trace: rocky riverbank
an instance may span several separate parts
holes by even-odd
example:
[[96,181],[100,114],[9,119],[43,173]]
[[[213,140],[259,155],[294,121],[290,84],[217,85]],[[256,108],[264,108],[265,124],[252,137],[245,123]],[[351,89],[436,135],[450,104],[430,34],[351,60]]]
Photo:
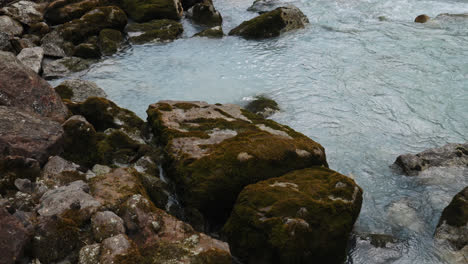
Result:
[[[179,21],[185,12],[192,21],[205,29],[198,35],[222,37],[222,16],[210,1],[77,1],[58,0],[50,3],[14,2],[1,10],[0,49],[0,55],[0,263],[231,263],[235,260],[244,263],[340,263],[344,261],[353,226],[360,213],[363,191],[353,179],[329,169],[324,148],[318,143],[286,126],[264,118],[279,110],[277,103],[261,97],[244,109],[238,105],[179,101],[160,101],[148,106],[147,121],[105,98],[106,93],[94,83],[80,80],[67,80],[54,89],[44,79],[63,77],[86,68],[103,56],[114,54],[127,46],[156,41],[171,41],[180,36],[184,29]],[[464,264],[467,256],[467,212],[466,189],[459,192],[442,214],[434,237],[451,260]],[[305,27],[309,20],[298,8],[262,5],[261,15],[234,28],[229,34],[251,39],[275,37],[287,31]],[[447,167],[465,174],[467,163],[467,145],[457,144],[419,154],[399,156],[397,163],[409,176],[434,171],[438,175]],[[355,241],[394,251],[395,237],[379,234],[359,234]],[[394,204],[391,211],[397,215],[413,209],[403,202]]]

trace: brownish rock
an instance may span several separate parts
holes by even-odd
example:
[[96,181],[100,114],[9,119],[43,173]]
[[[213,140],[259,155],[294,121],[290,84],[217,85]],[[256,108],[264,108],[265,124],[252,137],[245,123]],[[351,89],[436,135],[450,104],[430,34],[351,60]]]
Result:
[[0,158],[10,155],[17,155],[35,159],[42,164],[47,161],[49,156],[57,154],[61,152],[62,148],[63,130],[59,123],[44,117],[12,107],[0,106]]
[[15,217],[11,215],[4,209],[0,207],[0,264],[12,264],[21,258],[25,245],[29,242],[30,237],[27,231],[24,227],[22,223]]
[[13,106],[23,110],[36,113],[44,117],[48,117],[54,120],[61,122],[65,120],[68,111],[55,91],[50,85],[32,70],[20,62],[13,54],[6,52],[0,52],[0,105],[9,106]]
[[425,23],[430,20],[430,17],[424,14],[417,16],[414,21],[414,22],[419,23]]

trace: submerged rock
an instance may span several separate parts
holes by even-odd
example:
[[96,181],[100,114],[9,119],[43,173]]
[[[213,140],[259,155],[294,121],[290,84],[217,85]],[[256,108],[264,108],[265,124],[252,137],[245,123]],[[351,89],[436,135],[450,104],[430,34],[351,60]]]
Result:
[[323,167],[313,167],[308,169],[293,171],[283,176],[266,180],[245,187],[239,196],[229,219],[223,229],[227,237],[234,256],[247,263],[341,263],[345,258],[348,238],[361,209],[362,199],[362,190],[352,179]]
[[41,11],[41,7],[40,5],[30,1],[20,1],[3,8],[1,11],[5,14],[26,25],[30,26],[43,20],[43,16]]
[[434,237],[439,247],[446,252],[446,257],[453,263],[465,263],[468,258],[468,187],[466,187],[456,195],[450,203],[443,211],[435,232]]
[[354,238],[353,253],[351,253],[355,256],[361,256],[358,259],[354,257],[353,258],[354,261],[370,263],[376,264],[380,264],[393,263],[398,260],[403,256],[405,248],[401,242],[397,239],[391,235],[383,234],[359,234]]
[[107,97],[107,95],[103,89],[99,87],[96,83],[90,81],[78,79],[70,79],[64,81],[55,88],[56,92],[60,95],[62,99],[67,99],[73,102],[82,102],[86,101],[89,97]]
[[249,11],[256,12],[260,14],[262,14],[273,10],[279,7],[283,4],[281,1],[277,0],[255,0],[251,6],[247,9]]
[[286,7],[280,7],[272,11],[263,14],[250,20],[244,22],[229,32],[229,35],[238,35],[248,39],[260,39],[274,37],[278,36],[283,33],[295,29],[303,28],[310,22],[305,15],[295,6],[288,6]]
[[17,56],[17,57],[22,63],[30,68],[35,72],[38,73],[41,69],[42,62],[44,55],[44,50],[40,47],[35,47],[33,48],[26,48],[22,50],[21,51]]
[[424,14],[417,16],[414,21],[416,23],[425,23],[429,21],[430,19],[430,17]]
[[224,35],[224,33],[221,26],[217,26],[215,27],[209,28],[195,34],[194,37],[200,37],[217,38],[222,38]]
[[265,97],[263,96],[258,96],[252,101],[248,103],[245,107],[245,108],[253,113],[260,115],[265,118],[267,118],[272,115],[276,112],[279,111],[279,107],[277,103],[273,100]]
[[182,34],[183,30],[182,24],[176,21],[167,19],[162,19],[160,20],[153,20],[149,22],[145,23],[137,24],[130,24],[126,27],[126,31],[130,37],[130,41],[135,44],[141,44],[153,41],[169,41],[173,40],[177,38]]
[[415,232],[421,232],[424,228],[424,222],[421,220],[416,206],[411,203],[411,200],[407,199],[401,199],[390,204],[387,209],[387,215],[391,224],[398,228],[407,228]]
[[400,167],[406,175],[416,175],[422,171],[432,167],[464,167],[468,166],[468,143],[461,144],[450,144],[437,148],[429,149],[417,154],[405,154],[398,156],[394,164]]
[[168,19],[179,20],[183,15],[183,8],[180,0],[121,0],[121,5],[124,10],[128,13],[130,18],[137,22],[145,22],[156,19]]
[[195,4],[188,12],[188,13],[192,20],[193,21],[198,24],[212,27],[215,26],[220,26],[222,23],[222,17],[220,13],[216,10],[212,2],[207,0],[203,1],[203,2]]
[[170,162],[166,166],[168,175],[173,179],[182,200],[187,206],[195,208],[202,212],[209,219],[219,223],[227,219],[237,196],[244,186],[266,179],[279,176],[290,171],[317,165],[327,166],[324,150],[322,146],[303,135],[287,127],[276,123],[270,120],[266,120],[235,105],[212,105],[202,102],[162,101],[156,104],[151,105],[147,111],[149,123],[157,140],[166,146],[167,157]]
[[10,155],[16,155],[35,159],[41,163],[45,163],[49,156],[60,153],[62,150],[63,131],[59,123],[32,113],[23,111],[19,109],[11,107],[0,106],[0,158]]

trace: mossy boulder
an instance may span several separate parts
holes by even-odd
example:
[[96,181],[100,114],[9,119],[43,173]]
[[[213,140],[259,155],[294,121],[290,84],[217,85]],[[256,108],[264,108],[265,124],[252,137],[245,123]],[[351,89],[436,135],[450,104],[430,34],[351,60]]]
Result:
[[359,214],[362,202],[362,190],[352,179],[324,167],[313,167],[305,169],[294,171],[280,177],[274,178],[247,186],[239,195],[235,206],[230,217],[223,230],[227,237],[233,254],[245,263],[288,263],[341,263],[345,260],[348,237]]
[[107,95],[104,90],[95,83],[91,81],[84,80],[78,79],[68,79],[61,83],[56,87],[54,89],[60,96],[63,100],[67,99],[73,102],[83,102],[87,99],[91,97],[106,97]]
[[113,29],[103,29],[99,34],[99,44],[101,51],[103,55],[111,55],[117,52],[121,45],[124,39],[122,34],[120,31]]
[[222,17],[220,13],[216,10],[212,2],[207,0],[204,1],[204,2],[196,4],[190,9],[188,13],[193,21],[198,24],[206,26],[220,26],[222,23]]
[[276,37],[285,32],[297,29],[304,28],[309,22],[308,18],[295,6],[288,6],[286,7],[280,7],[272,11],[260,15],[250,20],[245,21],[235,28],[230,31],[228,35],[237,35],[249,39],[260,39]]
[[177,38],[182,34],[183,30],[182,24],[176,21],[167,19],[161,19],[159,20],[153,20],[149,22],[145,23],[137,24],[130,24],[126,27],[126,31],[130,37],[130,41],[135,44],[141,44],[153,41],[169,41],[173,40]]
[[45,10],[44,15],[45,20],[50,24],[54,25],[61,24],[68,22],[75,19],[78,19],[89,11],[98,6],[100,1],[98,0],[86,0],[82,1],[76,0],[57,0],[48,4]]
[[81,43],[75,47],[74,54],[74,56],[83,58],[88,59],[98,59],[101,57],[101,53],[99,48],[97,45],[89,43]]
[[441,216],[435,233],[435,237],[437,240],[444,241],[444,240],[448,242],[450,246],[456,250],[468,250],[468,187],[466,187],[458,193],[455,196],[447,207],[443,211]]
[[98,35],[102,29],[115,29],[121,31],[123,30],[127,23],[127,17],[124,11],[115,6],[105,6],[96,8],[88,12],[79,19],[76,19],[62,25],[60,25],[58,29],[65,40],[73,42],[75,45],[86,41],[88,37]]
[[98,162],[98,147],[97,149],[98,138],[97,134],[93,126],[82,116],[74,115],[63,124],[63,128],[65,132],[64,139],[64,151],[62,155],[66,159],[77,163],[86,167],[90,167]]
[[194,37],[198,37],[217,38],[222,38],[224,35],[224,33],[221,26],[218,26],[210,28],[204,30],[200,32],[195,34]]
[[270,116],[281,109],[279,108],[278,104],[275,101],[264,96],[256,96],[254,100],[248,103],[245,108],[250,111],[266,118]]
[[65,102],[68,107],[73,114],[84,116],[94,127],[97,131],[102,132],[109,128],[113,128],[118,129],[122,128],[127,131],[132,131],[139,132],[145,122],[139,118],[136,114],[126,109],[121,108],[111,101],[107,99],[98,97],[90,97],[85,101],[80,103],[76,103],[68,101]]
[[270,120],[266,120],[235,105],[212,105],[202,102],[161,101],[150,106],[147,111],[149,123],[157,140],[165,146],[166,157],[170,161],[165,165],[169,176],[173,179],[181,199],[186,205],[197,209],[213,223],[223,223],[228,217],[237,196],[244,186],[266,179],[280,176],[290,171],[317,165],[327,166],[325,151],[321,145],[286,126],[281,125]]
[[120,6],[126,11],[130,18],[137,22],[145,22],[156,19],[171,19],[178,20],[182,17],[183,13],[183,9],[180,0],[120,0]]

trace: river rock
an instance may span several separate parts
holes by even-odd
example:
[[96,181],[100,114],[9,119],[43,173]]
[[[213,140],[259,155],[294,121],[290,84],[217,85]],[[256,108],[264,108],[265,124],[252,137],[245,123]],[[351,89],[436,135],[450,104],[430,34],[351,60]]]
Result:
[[[111,55],[117,52],[121,46],[124,39],[122,34],[120,31],[112,29],[103,29],[99,34],[99,43],[100,49],[103,55]],[[99,96],[102,97],[106,97],[104,96]]]
[[362,190],[352,179],[324,167],[315,167],[307,169],[294,171],[283,176],[266,180],[245,187],[239,195],[231,215],[223,229],[227,237],[233,254],[245,263],[342,263],[346,256],[346,247],[350,233],[361,209],[362,199]]
[[417,175],[422,171],[432,167],[464,167],[468,166],[468,143],[461,144],[450,144],[440,147],[426,150],[417,154],[404,154],[397,157],[395,164],[401,168],[406,175]]
[[74,51],[73,56],[79,57],[87,59],[98,59],[101,57],[101,53],[98,45],[90,43],[82,43],[76,46]]
[[451,263],[464,263],[468,257],[468,187],[466,187],[456,195],[450,203],[443,211],[435,232],[434,237],[439,247],[447,251],[446,254],[451,261]]
[[58,30],[54,30],[51,32],[46,34],[41,40],[41,46],[44,50],[44,54],[51,57],[61,58],[72,54],[74,49],[73,43],[65,41]]
[[220,26],[222,23],[222,17],[220,13],[216,10],[212,2],[207,0],[206,0],[201,3],[198,3],[193,6],[188,12],[189,15],[194,22],[201,25],[213,27],[214,26]]
[[249,11],[256,12],[260,14],[262,14],[273,10],[279,7],[283,4],[281,1],[277,0],[255,0],[253,4],[247,9]]
[[10,107],[0,106],[0,158],[10,155],[17,155],[35,159],[41,163],[47,161],[48,157],[60,153],[62,150],[63,131],[59,123],[32,113],[23,111],[15,108]]
[[107,28],[122,31],[125,27],[127,23],[127,17],[124,11],[115,6],[105,6],[96,8],[88,12],[79,19],[76,19],[62,25],[57,29],[66,41],[73,42],[75,45],[86,41],[89,37],[98,35],[100,31]]
[[397,239],[391,235],[385,234],[360,234],[355,237],[354,241],[355,245],[353,245],[353,256],[360,256],[360,258],[353,257],[354,260],[368,263],[379,264],[394,263],[400,259],[403,256],[405,248],[401,242]]
[[214,26],[216,27],[209,28],[195,34],[194,37],[200,37],[217,38],[222,38],[224,35],[224,33],[221,26]]
[[226,104],[211,105],[204,102],[161,101],[151,105],[147,111],[149,123],[157,140],[165,145],[168,161],[166,167],[169,177],[173,179],[178,190],[181,199],[186,205],[197,209],[210,219],[216,222],[222,222],[227,219],[237,196],[244,186],[266,179],[280,176],[290,171],[317,165],[327,165],[324,149],[321,145],[286,126],[281,125],[270,120],[266,120],[236,105]]
[[89,220],[94,213],[101,207],[101,203],[89,194],[89,187],[87,184],[80,180],[58,188],[47,191],[40,200],[40,204],[37,213],[42,216],[60,216],[72,209],[77,210],[76,216],[82,221]]
[[4,208],[0,208],[0,264],[13,264],[19,262],[22,258],[25,247],[28,243],[30,239],[30,235],[26,229],[20,221],[15,217],[9,214]]
[[[131,197],[122,206],[120,211],[125,222],[128,232],[130,238],[139,246],[141,255],[145,259],[151,260],[150,263],[207,263],[228,264],[232,263],[227,243],[222,242],[212,238],[202,233],[195,232],[191,226],[179,220],[154,206],[148,199],[141,195],[137,194]],[[167,254],[168,249],[173,253]]]
[[390,223],[397,229],[406,228],[415,232],[422,232],[424,229],[424,222],[420,218],[418,211],[418,206],[412,202],[409,198],[405,198],[393,202],[388,206],[387,211],[387,215]]
[[137,22],[145,22],[156,19],[169,19],[178,20],[182,18],[183,14],[183,8],[180,0],[122,0],[121,3],[122,8],[128,13],[130,18]]
[[8,16],[0,16],[0,31],[8,34],[12,36],[20,36],[23,32],[23,28],[20,23]]
[[72,20],[81,18],[86,13],[99,5],[99,0],[86,0],[82,1],[70,0],[57,0],[50,3],[45,10],[44,17],[48,23],[53,25],[62,24],[68,22]]
[[235,28],[230,31],[228,35],[238,35],[248,39],[260,39],[274,37],[278,36],[283,33],[296,29],[304,28],[309,22],[308,18],[296,7],[292,6],[288,6],[286,7],[280,7],[272,11],[265,13],[250,20],[245,21]]
[[89,97],[108,97],[104,90],[95,83],[91,81],[84,80],[78,79],[70,79],[66,80],[57,86],[55,89],[62,99],[67,99],[73,102],[82,102],[86,101]]
[[196,4],[203,2],[205,0],[181,0],[181,3],[184,11],[188,11],[190,8]]
[[74,163],[64,159],[59,156],[52,156],[45,165],[42,171],[40,179],[49,187],[57,187],[65,185],[78,180],[85,180],[85,174],[80,171],[79,172],[80,166]]
[[17,57],[22,63],[30,68],[35,72],[38,73],[41,69],[42,61],[44,54],[44,50],[40,47],[35,47],[33,48],[26,48],[22,50],[21,51],[17,56]]
[[416,23],[425,23],[429,21],[430,19],[430,17],[424,14],[417,16],[414,21]]
[[98,212],[93,216],[91,220],[94,237],[96,241],[100,242],[105,239],[119,234],[125,234],[124,221],[118,216],[114,213],[110,211],[106,211],[102,212]]
[[279,107],[277,103],[273,100],[263,96],[258,96],[252,101],[247,104],[245,108],[253,113],[263,116],[265,118],[267,118],[279,111]]
[[12,107],[17,107],[23,110],[34,112],[42,116],[51,118],[58,121],[63,122],[68,112],[62,101],[50,85],[32,70],[20,62],[15,56],[10,53],[4,52],[0,52],[0,105]]
[[126,31],[130,37],[130,41],[135,44],[141,44],[153,41],[170,41],[175,39],[181,35],[183,31],[182,24],[176,21],[167,19],[162,19],[158,20],[153,20],[149,22],[145,23],[137,24],[130,24],[126,27]]
[[41,6],[40,5],[30,1],[20,1],[3,8],[1,11],[5,14],[24,24],[29,26],[42,21],[43,17],[41,10]]
[[71,73],[76,72],[82,71],[88,69],[95,60],[91,60],[75,57],[66,57],[61,59],[56,60],[44,59],[42,67],[43,67],[43,72],[42,76],[46,79],[53,79],[65,77],[69,76]]

